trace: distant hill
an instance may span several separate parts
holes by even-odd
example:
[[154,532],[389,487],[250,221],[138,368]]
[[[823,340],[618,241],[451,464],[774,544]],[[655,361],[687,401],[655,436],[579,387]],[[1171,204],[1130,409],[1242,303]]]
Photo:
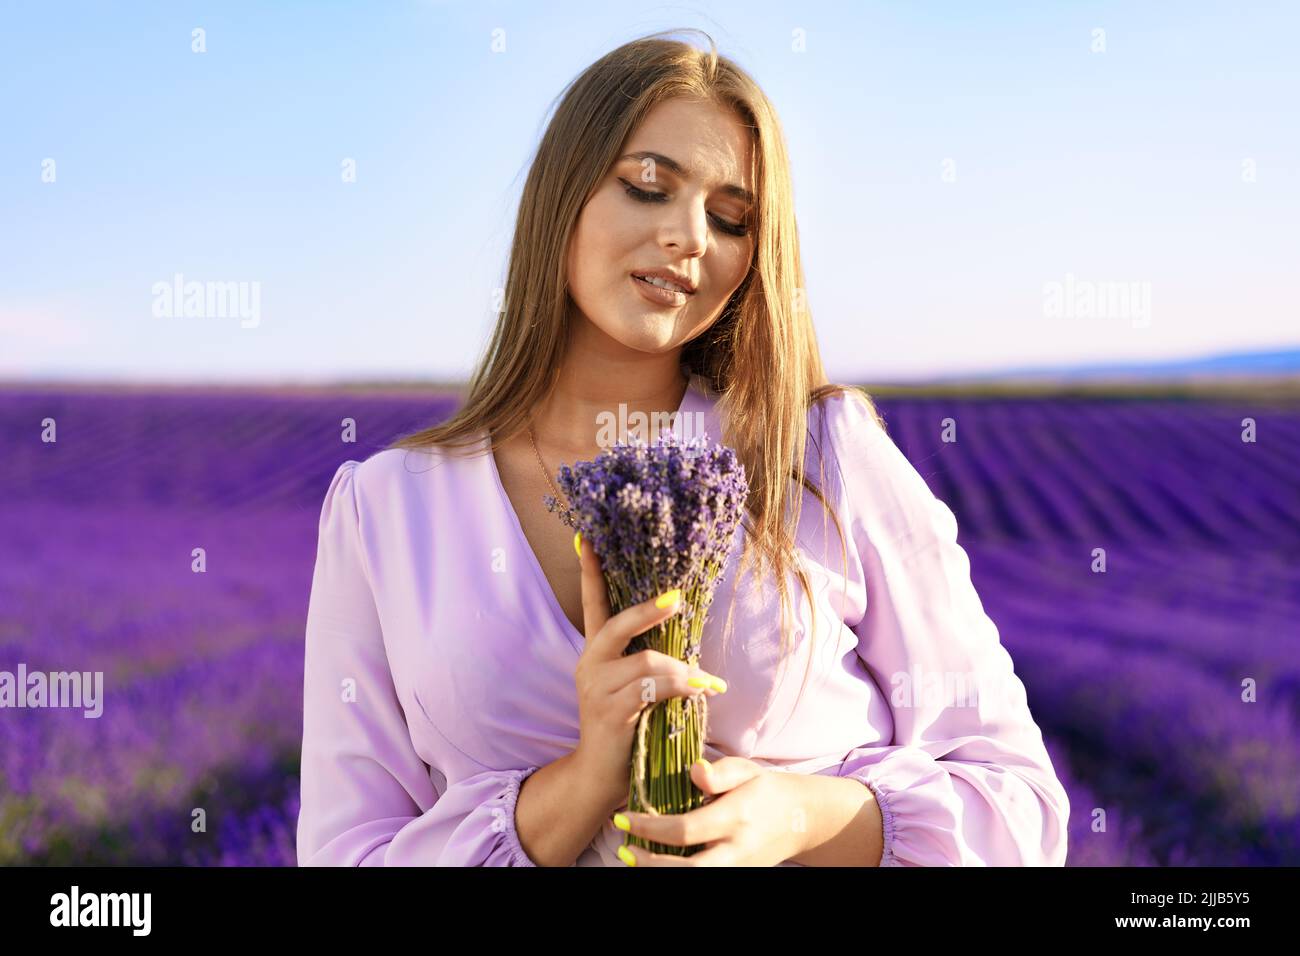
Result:
[[1203,357],[1159,362],[1123,362],[1049,366],[1024,366],[986,372],[950,374],[925,379],[935,383],[1009,381],[1024,379],[1048,379],[1065,382],[1074,382],[1098,379],[1161,380],[1188,378],[1202,379],[1222,377],[1233,378],[1257,376],[1262,377],[1300,375],[1300,347],[1215,354]]

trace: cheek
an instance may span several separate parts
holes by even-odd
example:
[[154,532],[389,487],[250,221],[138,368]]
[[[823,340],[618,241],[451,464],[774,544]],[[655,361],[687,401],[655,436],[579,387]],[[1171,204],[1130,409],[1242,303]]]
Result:
[[716,298],[724,302],[743,281],[751,260],[751,245],[738,243],[719,251],[711,270],[715,279]]
[[616,266],[630,258],[636,247],[635,222],[618,207],[617,199],[602,191],[585,206],[577,224],[569,262],[570,275],[575,285],[591,287],[610,284],[621,277],[621,273],[611,276]]
[[583,211],[589,248],[616,251],[635,241],[638,230],[638,217],[631,215],[613,191],[607,189],[598,193]]

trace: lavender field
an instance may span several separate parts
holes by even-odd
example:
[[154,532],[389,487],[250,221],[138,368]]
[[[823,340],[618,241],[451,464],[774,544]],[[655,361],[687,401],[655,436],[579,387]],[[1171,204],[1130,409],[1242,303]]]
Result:
[[[103,671],[106,705],[98,720],[73,709],[0,709],[0,864],[53,863],[293,865],[301,726],[302,644],[320,508],[329,480],[341,460],[364,458],[396,436],[444,416],[455,400],[389,394],[12,389],[0,393],[0,671]],[[1072,803],[1069,865],[1300,865],[1300,408],[1244,401],[1002,398],[879,398],[891,435],[929,484],[955,511],[977,588],[1013,657]],[[345,417],[356,420],[356,444],[340,439]],[[1257,442],[1240,440],[1245,417],[1256,421]],[[940,440],[946,418],[956,422],[956,442]],[[196,548],[203,548],[205,573],[191,570]],[[49,419],[58,441],[41,441]],[[1103,548],[1105,572],[1093,570]]]

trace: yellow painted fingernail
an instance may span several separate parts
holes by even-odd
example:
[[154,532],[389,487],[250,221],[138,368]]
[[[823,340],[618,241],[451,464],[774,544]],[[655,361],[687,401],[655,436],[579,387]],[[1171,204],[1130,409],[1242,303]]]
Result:
[[619,858],[628,866],[636,866],[636,861],[635,855],[625,846],[620,846],[617,851]]
[[693,687],[704,688],[715,686],[711,678],[703,676],[696,676],[698,677],[693,677],[688,680],[688,685]]
[[712,687],[721,693],[725,693],[727,690],[727,683],[722,679],[715,676],[712,680]]
[[669,607],[679,602],[681,597],[681,593],[680,589],[672,589],[659,596],[655,602],[656,607],[661,609]]
[[582,555],[581,550],[581,533],[576,531],[574,538],[574,544],[575,550],[580,560]]
[[630,832],[630,822],[626,815],[622,813],[616,813],[613,818],[613,823],[617,828],[626,832]]

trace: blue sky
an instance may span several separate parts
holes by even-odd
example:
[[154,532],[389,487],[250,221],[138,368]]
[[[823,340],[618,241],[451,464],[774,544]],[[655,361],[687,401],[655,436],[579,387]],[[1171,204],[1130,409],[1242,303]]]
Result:
[[[1291,49],[1300,24],[1300,3],[751,3],[664,4],[399,2],[227,3],[6,3],[0,19],[0,377],[284,382],[357,377],[465,378],[489,335],[493,292],[501,283],[519,189],[553,97],[590,62],[624,41],[666,27],[702,27],[761,84],[778,107],[791,153],[809,300],[832,379],[904,378],[1023,365],[1178,358],[1229,349],[1279,347],[1300,341],[1296,222],[1300,222],[1300,75]],[[258,320],[157,314],[158,283],[188,280],[257,284]],[[1050,311],[1048,288],[1133,289],[1131,312]],[[206,53],[191,51],[193,29],[203,28]],[[355,160],[356,182],[343,182],[344,160]],[[492,52],[493,30],[504,30],[505,51]]]

